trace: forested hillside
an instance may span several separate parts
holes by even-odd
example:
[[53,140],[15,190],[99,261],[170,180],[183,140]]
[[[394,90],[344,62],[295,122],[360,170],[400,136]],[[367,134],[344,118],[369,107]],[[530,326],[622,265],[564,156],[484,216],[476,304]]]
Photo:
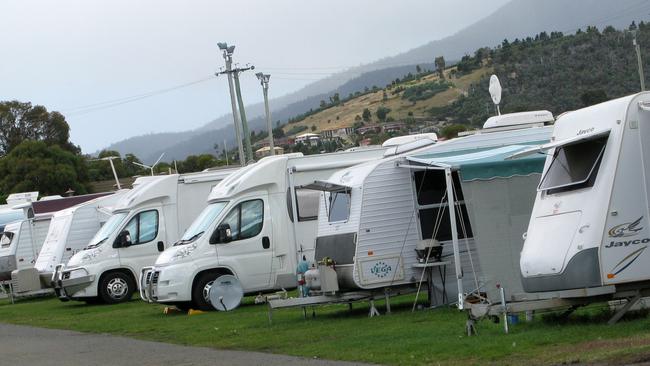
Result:
[[[503,89],[501,111],[506,113],[526,110],[545,109],[552,111],[555,115],[601,101],[623,96],[640,90],[636,55],[632,42],[632,34],[628,31],[620,31],[608,26],[601,31],[593,26],[572,35],[564,35],[558,32],[543,33],[523,39],[504,40],[502,44],[488,53],[478,52],[461,60],[459,67],[466,69],[479,68],[483,63],[491,66],[501,82]],[[493,112],[488,91],[488,79],[487,75],[469,89],[466,96],[462,96],[449,106],[430,109],[430,115],[440,118],[449,118],[456,122],[478,126]],[[633,24],[630,29],[639,29],[638,38],[645,68],[649,67],[650,27],[642,22],[637,26]]]

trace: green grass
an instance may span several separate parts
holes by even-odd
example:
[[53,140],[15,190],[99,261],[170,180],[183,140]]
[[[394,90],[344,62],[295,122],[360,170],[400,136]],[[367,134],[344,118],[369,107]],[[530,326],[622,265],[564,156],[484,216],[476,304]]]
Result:
[[650,319],[643,314],[638,314],[613,326],[605,324],[608,314],[599,308],[583,309],[563,322],[557,317],[537,317],[533,323],[522,323],[512,326],[510,334],[504,334],[502,326],[485,320],[478,323],[479,336],[467,337],[464,328],[466,316],[453,308],[410,312],[413,297],[405,296],[393,300],[393,314],[372,318],[367,318],[368,304],[355,304],[352,313],[343,305],[316,308],[316,317],[304,320],[300,309],[274,310],[272,326],[268,322],[266,305],[251,305],[251,299],[235,311],[227,313],[214,312],[190,316],[182,314],[164,315],[162,306],[135,301],[113,306],[93,306],[74,302],[62,303],[55,299],[22,301],[12,306],[7,301],[0,302],[0,322],[96,333],[107,333],[148,340],[225,349],[251,350],[310,357],[401,365],[447,364],[524,364],[528,365],[585,362],[628,362],[646,359],[650,352]]

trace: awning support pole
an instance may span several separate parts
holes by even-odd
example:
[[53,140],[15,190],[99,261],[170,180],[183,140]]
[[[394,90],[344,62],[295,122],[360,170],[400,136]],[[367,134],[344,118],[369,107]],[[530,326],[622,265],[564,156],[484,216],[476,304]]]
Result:
[[[292,222],[292,229],[294,253],[295,263],[292,268],[296,268],[296,267],[301,260],[301,252],[300,247],[298,243],[298,239],[296,227],[298,220],[296,193],[294,178],[295,169],[296,168],[292,167],[287,170],[288,174],[289,187],[290,193],[290,199],[293,219]],[[298,294],[302,297],[302,291]]]
[[[458,308],[463,311],[464,305],[463,275],[460,256],[459,243],[456,220],[456,214],[454,190],[451,168],[446,168],[445,173],[447,193],[451,231],[455,269],[458,289]],[[471,256],[471,253],[467,254]]]

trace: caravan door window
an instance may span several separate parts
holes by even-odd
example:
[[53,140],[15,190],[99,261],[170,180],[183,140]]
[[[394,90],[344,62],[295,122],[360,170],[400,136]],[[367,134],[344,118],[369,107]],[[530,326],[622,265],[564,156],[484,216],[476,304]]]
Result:
[[329,222],[336,222],[347,221],[349,217],[350,206],[351,200],[351,192],[346,190],[347,191],[336,191],[330,192],[328,200],[329,206],[329,211],[328,216]]
[[604,136],[599,138],[583,141],[568,145],[557,147],[553,155],[553,159],[540,183],[539,189],[547,191],[550,194],[593,186],[604,150],[606,146],[608,136]]
[[[317,220],[319,207],[320,196],[321,192],[309,189],[296,188],[295,191],[297,206],[298,222]],[[293,223],[293,216],[291,195],[291,191],[290,187],[287,191],[287,207],[289,218]]]
[[143,244],[152,241],[156,238],[158,231],[158,210],[150,210],[148,211],[144,211],[139,213],[131,219],[125,227],[124,230],[128,230],[131,237],[132,245]]
[[4,248],[9,247],[12,241],[12,239],[14,235],[14,233],[10,232],[3,232],[1,236],[0,237],[0,247]]

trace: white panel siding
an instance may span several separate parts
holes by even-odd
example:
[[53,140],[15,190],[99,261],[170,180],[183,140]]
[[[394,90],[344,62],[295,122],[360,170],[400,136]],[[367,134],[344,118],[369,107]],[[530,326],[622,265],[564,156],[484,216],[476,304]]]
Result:
[[[410,170],[403,168],[397,168],[394,161],[390,160],[377,166],[366,178],[363,188],[363,200],[361,204],[361,215],[359,225],[356,255],[355,259],[354,280],[361,288],[375,288],[410,283],[413,278],[419,278],[420,270],[415,270],[411,267],[417,261],[414,249],[419,239],[417,216],[415,212],[414,195]],[[395,280],[392,276],[388,276],[386,281],[363,284],[359,271],[359,261],[369,260],[373,258],[389,257],[400,256],[402,260],[402,267],[404,274],[401,280]]]

